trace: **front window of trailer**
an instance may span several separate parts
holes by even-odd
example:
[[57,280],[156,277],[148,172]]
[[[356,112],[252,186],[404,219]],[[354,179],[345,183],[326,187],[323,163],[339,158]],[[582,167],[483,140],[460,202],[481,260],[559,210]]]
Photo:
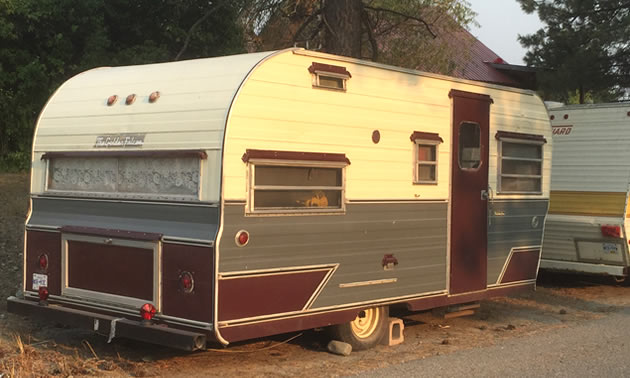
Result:
[[504,133],[503,137],[497,136],[499,151],[499,193],[536,194],[542,194],[543,150],[543,146],[546,141],[542,136],[525,134],[511,133]]
[[107,155],[103,156],[75,155],[70,153],[65,155],[51,156],[48,160],[47,194],[107,198],[131,198],[138,199],[194,201],[199,199],[200,189],[200,170],[201,160],[199,156],[119,156]]
[[344,186],[343,167],[298,165],[275,165],[267,163],[254,163],[250,165],[252,184],[250,192],[250,212],[328,212],[343,211]]

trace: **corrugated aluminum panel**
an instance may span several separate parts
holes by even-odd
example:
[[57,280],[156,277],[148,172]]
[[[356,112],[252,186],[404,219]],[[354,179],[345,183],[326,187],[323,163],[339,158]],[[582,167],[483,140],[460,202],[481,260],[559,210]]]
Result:
[[630,109],[630,103],[624,104],[593,105],[571,106],[551,109],[548,113],[554,118],[551,123],[556,133],[553,137],[554,143],[554,155],[552,165],[552,191],[608,192],[627,192],[630,176],[630,119],[628,115]]

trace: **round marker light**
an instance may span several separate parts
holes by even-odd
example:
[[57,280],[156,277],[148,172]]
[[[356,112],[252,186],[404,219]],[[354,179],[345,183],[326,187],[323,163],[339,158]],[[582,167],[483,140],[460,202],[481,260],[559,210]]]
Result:
[[186,271],[182,273],[181,274],[179,278],[180,287],[184,293],[190,293],[193,291],[194,287],[194,280],[193,275],[189,272]]
[[156,312],[156,308],[150,303],[146,303],[141,307],[140,311],[140,315],[141,315],[143,320],[150,320],[155,316]]
[[40,300],[42,301],[46,301],[49,297],[49,292],[47,288],[47,287],[40,286],[38,290],[38,295]]
[[237,246],[242,247],[248,244],[249,240],[249,234],[246,230],[242,230],[238,232],[237,233],[235,239]]
[[107,101],[107,105],[110,106],[114,105],[117,101],[118,97],[117,95],[113,95],[109,97]]
[[150,103],[154,103],[158,100],[160,96],[160,92],[158,91],[154,91],[156,92],[152,92],[149,97],[149,101]]
[[42,270],[46,270],[48,267],[48,258],[46,254],[41,254],[38,259],[39,265],[39,266]]
[[130,105],[134,103],[136,99],[136,95],[135,94],[131,94],[126,97],[125,105]]

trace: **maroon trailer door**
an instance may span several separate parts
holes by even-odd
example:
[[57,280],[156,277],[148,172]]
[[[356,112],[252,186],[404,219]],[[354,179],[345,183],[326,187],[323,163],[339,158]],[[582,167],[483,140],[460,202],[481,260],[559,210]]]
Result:
[[451,211],[451,237],[450,274],[450,294],[454,294],[482,290],[486,289],[487,277],[487,218],[489,139],[489,108],[492,100],[489,96],[455,90],[451,90],[449,94],[453,102],[452,164]]

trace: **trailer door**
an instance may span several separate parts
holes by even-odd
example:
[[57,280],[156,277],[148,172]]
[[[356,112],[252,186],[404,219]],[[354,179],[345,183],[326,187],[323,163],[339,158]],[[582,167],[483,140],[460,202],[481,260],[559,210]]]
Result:
[[452,166],[451,206],[450,265],[449,293],[455,294],[486,289],[487,277],[487,229],[489,137],[489,110],[492,100],[489,96],[455,90],[451,90],[449,94],[453,101]]

